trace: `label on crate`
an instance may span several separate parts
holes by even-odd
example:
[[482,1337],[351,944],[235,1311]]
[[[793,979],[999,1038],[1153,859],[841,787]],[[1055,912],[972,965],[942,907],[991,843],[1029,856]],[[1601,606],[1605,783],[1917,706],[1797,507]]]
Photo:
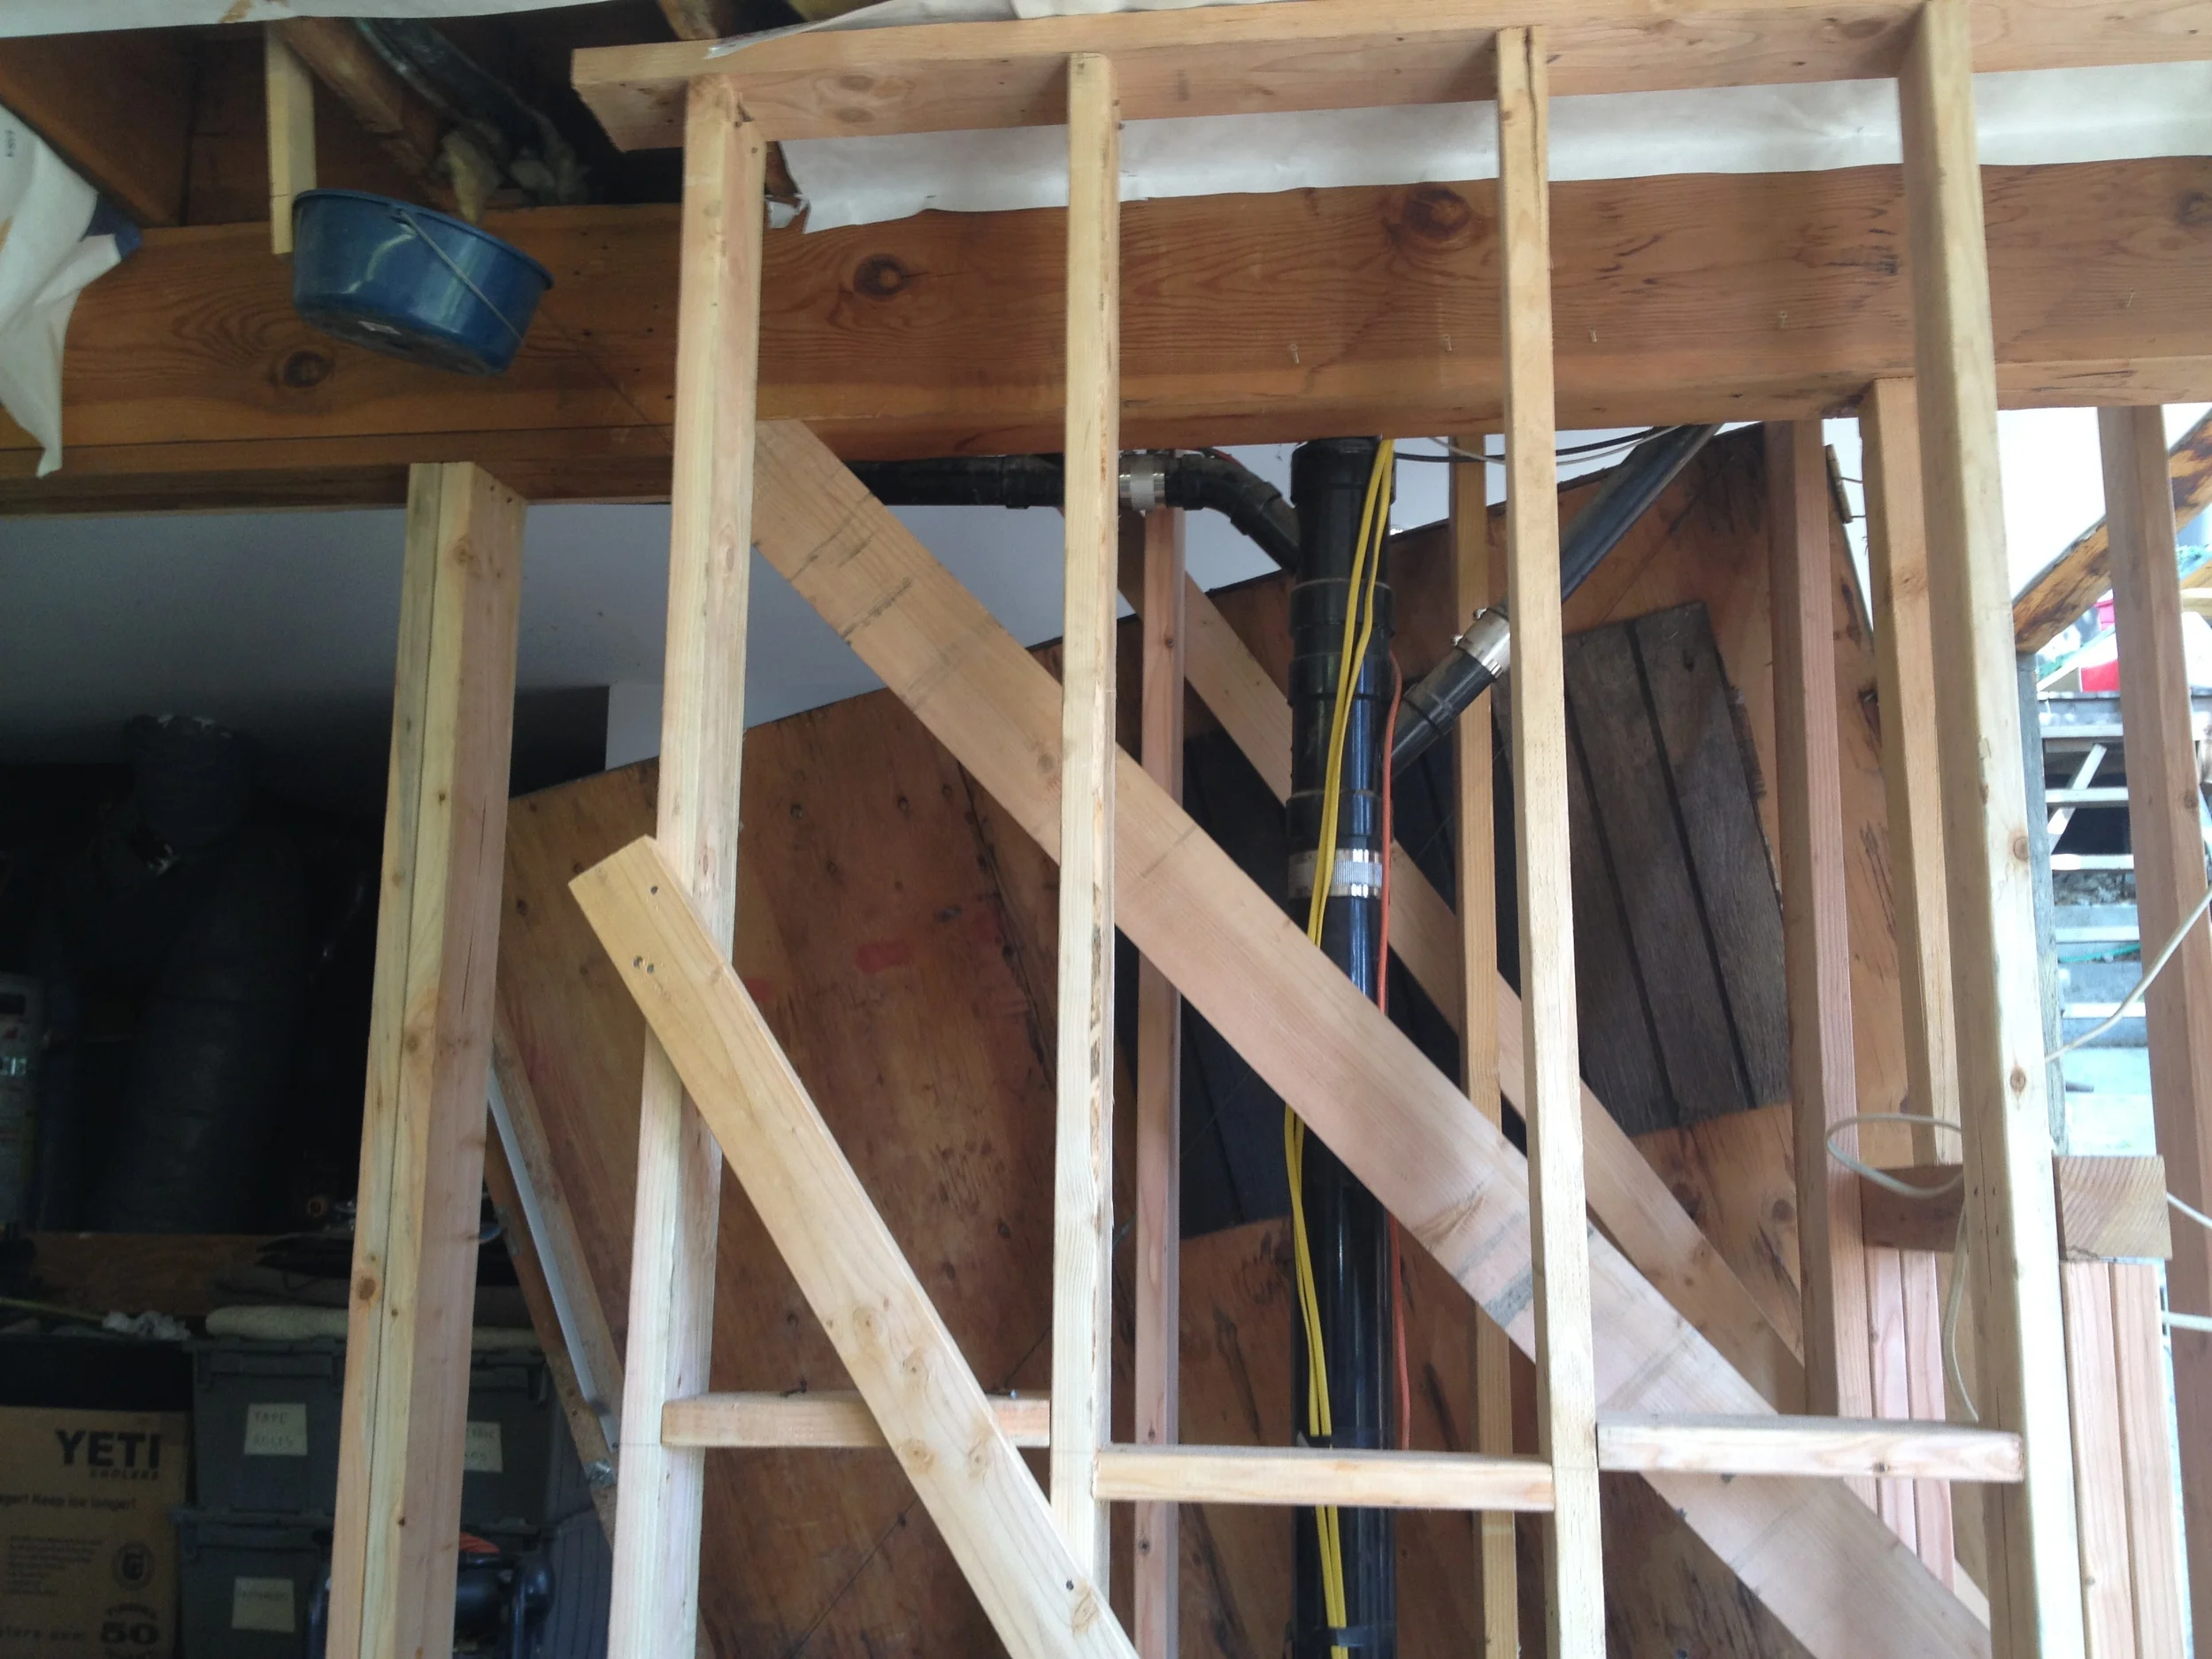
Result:
[[469,1421],[466,1425],[464,1466],[465,1472],[495,1474],[503,1472],[502,1426],[497,1421]]
[[309,1455],[308,1408],[304,1402],[254,1402],[247,1407],[243,1441],[243,1455],[250,1456],[305,1456]]
[[232,1629],[289,1634],[296,1632],[295,1586],[289,1578],[234,1577],[231,1624]]

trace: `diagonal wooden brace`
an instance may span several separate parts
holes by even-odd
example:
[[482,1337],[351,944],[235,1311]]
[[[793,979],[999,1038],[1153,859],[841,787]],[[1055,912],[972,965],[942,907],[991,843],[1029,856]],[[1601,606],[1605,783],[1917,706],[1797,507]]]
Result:
[[1000,1425],[993,1408],[727,958],[702,928],[674,874],[649,839],[639,839],[572,883],[579,903],[666,1052],[1009,1651],[1018,1659],[1134,1659],[1134,1651],[1088,1574],[1075,1563],[1033,1477]]
[[[1532,1341],[1526,1164],[1503,1135],[1333,965],[1125,754],[1117,777],[1118,924],[1525,1351]],[[757,545],[1008,811],[1049,851],[1058,837],[1058,686],[810,432],[794,422],[759,429]],[[1865,1507],[1833,1483],[1792,1479],[1724,1484],[1701,1476],[1655,1475],[1653,1486],[1817,1659],[1986,1655],[1988,1633]],[[1770,1409],[1758,1393],[1601,1236],[1590,1248],[1600,1405],[1614,1412],[1758,1414]]]

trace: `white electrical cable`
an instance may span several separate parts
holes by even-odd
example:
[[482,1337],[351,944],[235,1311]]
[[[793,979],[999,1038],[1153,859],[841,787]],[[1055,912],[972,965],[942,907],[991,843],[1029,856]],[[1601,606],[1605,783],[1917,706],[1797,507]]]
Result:
[[2046,1056],[2046,1064],[2056,1062],[2066,1055],[2090,1043],[2116,1025],[2142,998],[2160,972],[2167,966],[2192,929],[2212,906],[2212,887],[2168,941],[2124,1000],[2117,1004],[2113,1013],[2091,1030]]

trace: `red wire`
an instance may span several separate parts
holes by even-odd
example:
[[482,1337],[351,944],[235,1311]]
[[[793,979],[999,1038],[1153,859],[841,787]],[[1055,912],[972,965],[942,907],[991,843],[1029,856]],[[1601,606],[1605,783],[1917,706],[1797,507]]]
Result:
[[[1381,850],[1380,911],[1378,947],[1377,1002],[1386,1012],[1391,873],[1394,850],[1394,795],[1391,757],[1402,694],[1402,675],[1393,656],[1394,690],[1381,750]],[[1398,1380],[1398,1448],[1410,1449],[1410,1393],[1404,1314],[1405,1284],[1401,1232],[1394,1214],[1389,1220],[1390,1274],[1394,1289],[1393,1333]]]

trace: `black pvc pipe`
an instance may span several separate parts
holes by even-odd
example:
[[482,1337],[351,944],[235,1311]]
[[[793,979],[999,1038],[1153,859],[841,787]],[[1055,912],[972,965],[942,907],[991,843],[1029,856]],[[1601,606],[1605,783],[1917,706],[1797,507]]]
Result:
[[[1303,924],[1315,880],[1329,882],[1321,948],[1371,1000],[1381,976],[1379,864],[1383,849],[1380,803],[1385,726],[1394,687],[1389,657],[1393,597],[1383,570],[1375,590],[1373,633],[1355,679],[1340,775],[1336,872],[1315,871],[1330,731],[1335,708],[1354,553],[1376,447],[1371,439],[1309,442],[1294,451],[1291,476],[1302,549],[1289,600],[1292,628],[1293,779],[1286,815],[1292,874],[1288,909]],[[1316,1286],[1333,1429],[1327,1445],[1372,1449],[1395,1445],[1392,1286],[1388,1218],[1383,1208],[1317,1136],[1306,1139],[1301,1188]],[[1311,1509],[1294,1512],[1294,1659],[1325,1659],[1340,1646],[1359,1659],[1395,1659],[1394,1514],[1389,1510],[1342,1509],[1338,1516],[1347,1609],[1341,1627],[1326,1617],[1317,1515]],[[1294,1430],[1309,1443],[1309,1361],[1304,1321],[1293,1318]]]

